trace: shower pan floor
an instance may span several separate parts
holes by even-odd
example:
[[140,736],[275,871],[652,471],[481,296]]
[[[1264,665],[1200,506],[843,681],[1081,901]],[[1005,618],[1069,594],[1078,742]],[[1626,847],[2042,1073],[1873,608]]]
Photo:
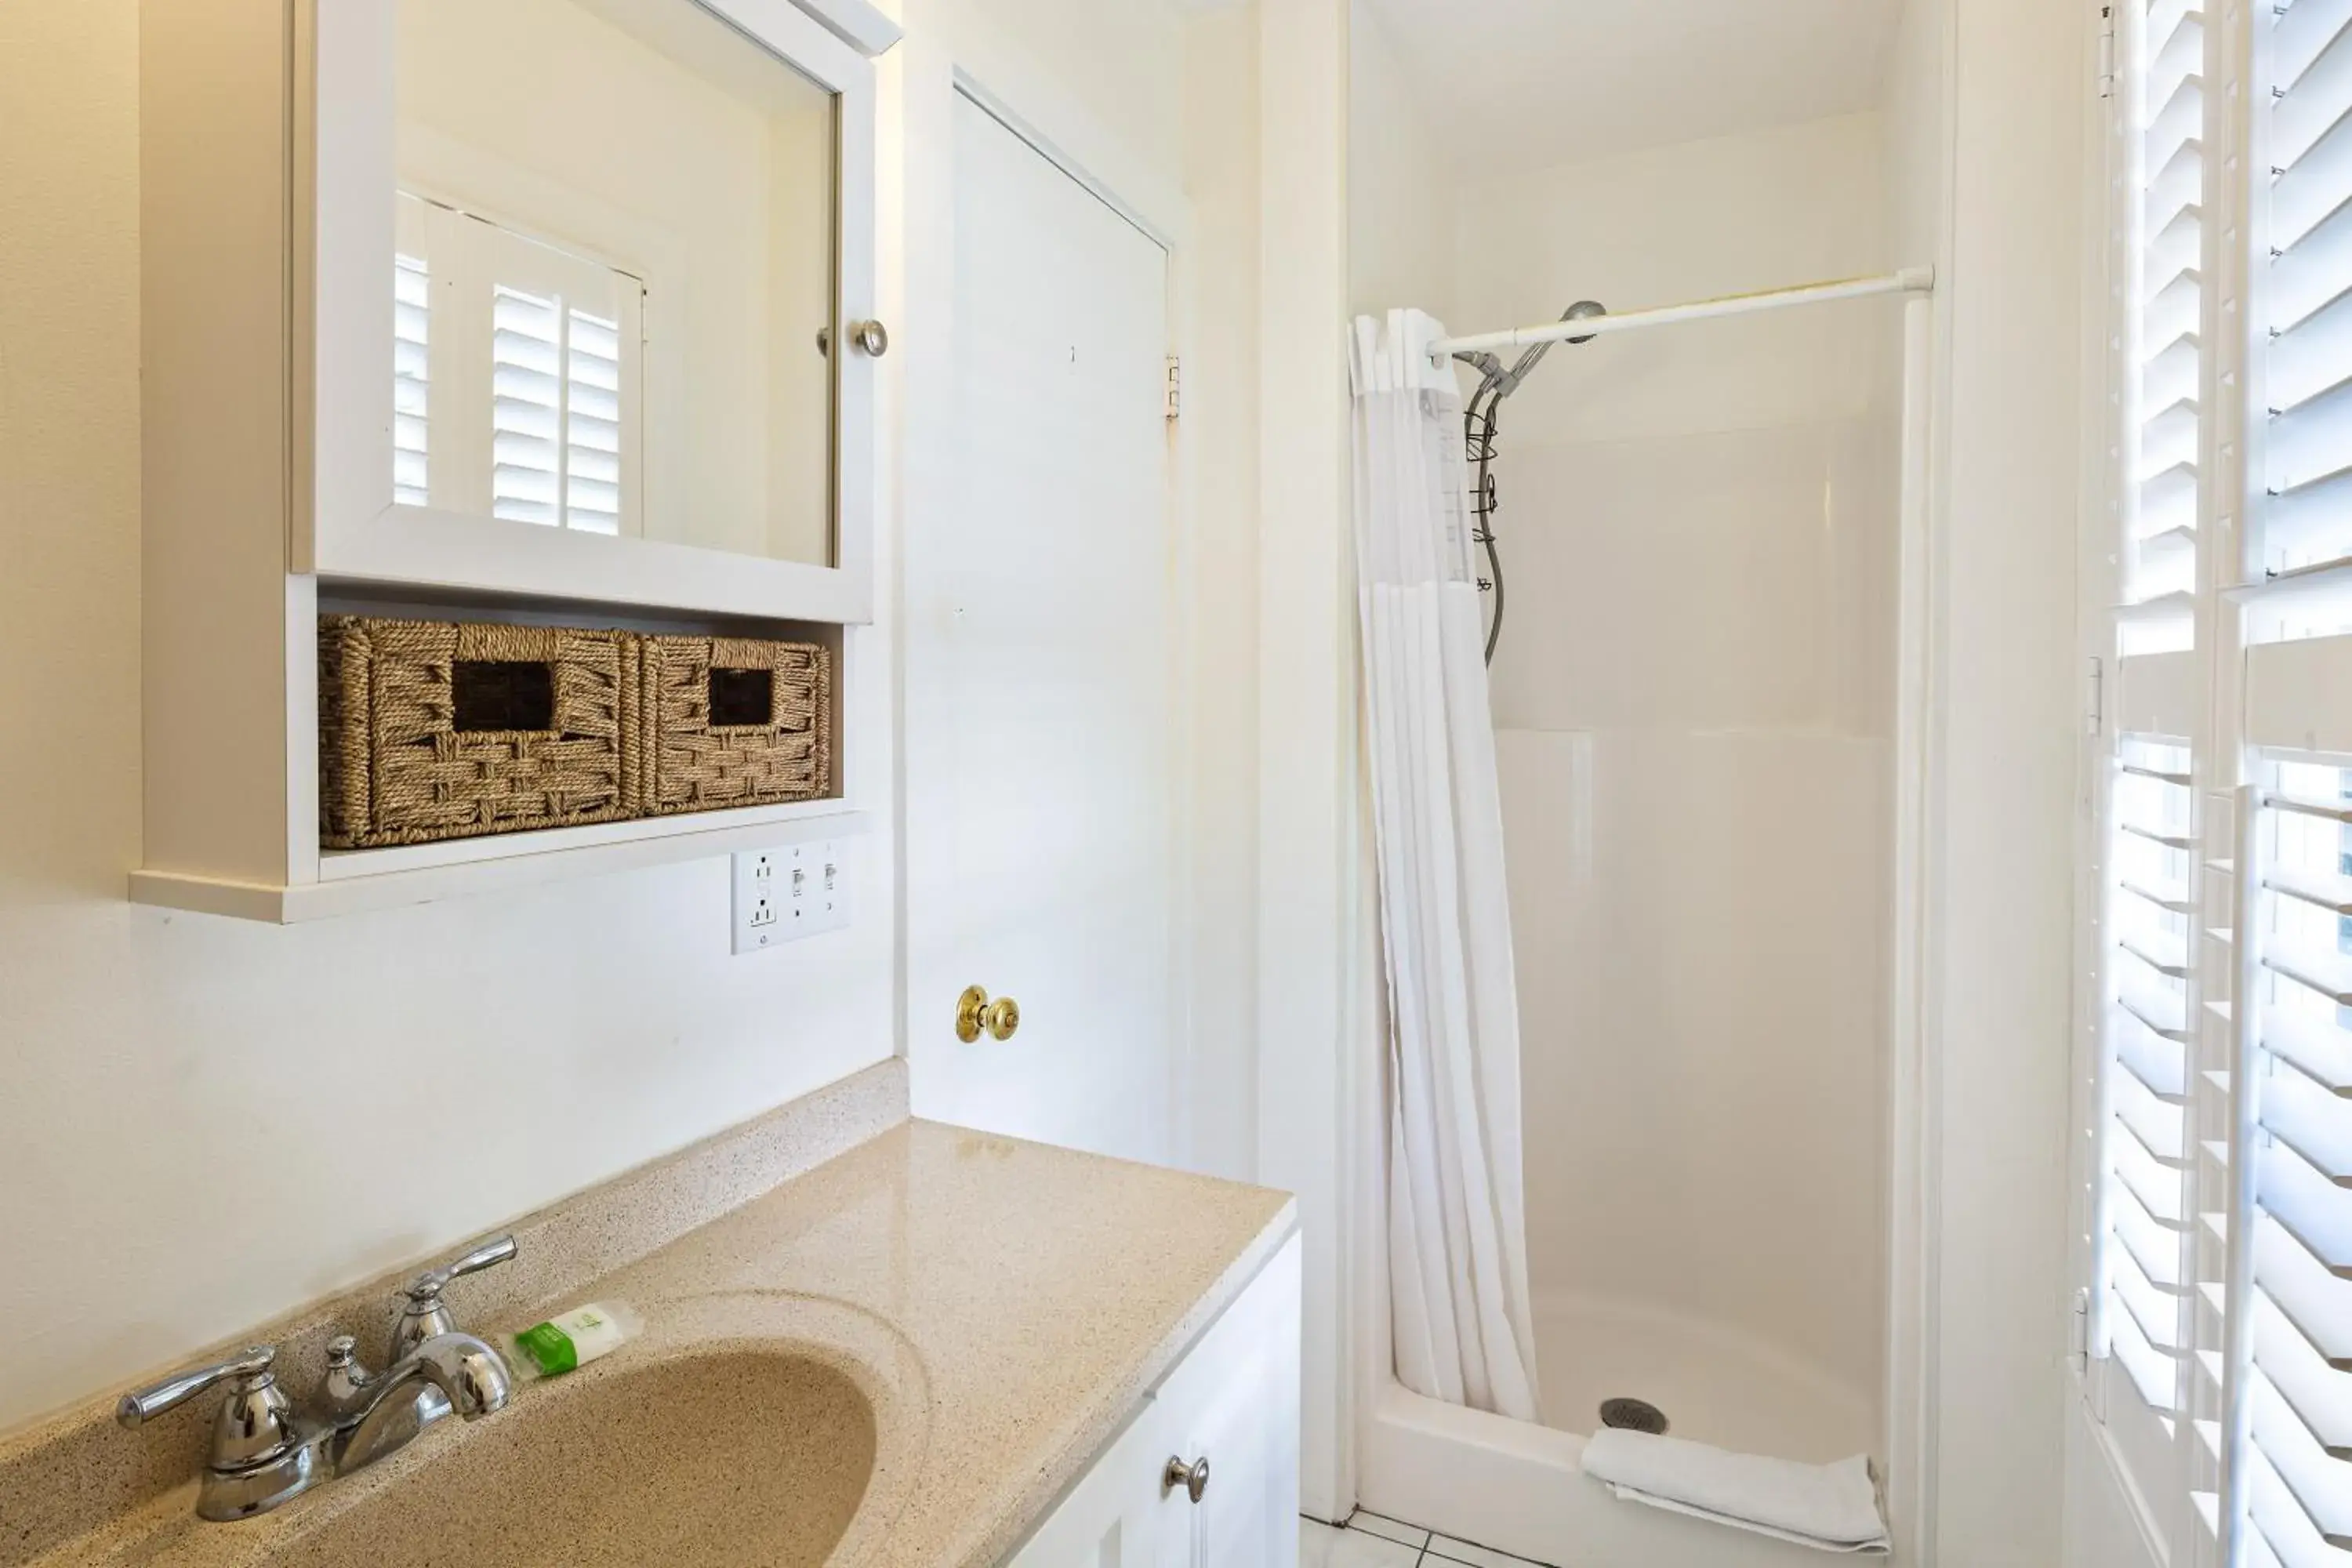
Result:
[[1773,1346],[1724,1326],[1632,1303],[1557,1295],[1536,1300],[1535,1322],[1544,1424],[1559,1430],[1588,1435],[1601,1426],[1600,1407],[1607,1399],[1633,1399],[1655,1407],[1669,1422],[1669,1435],[1734,1450],[1821,1464],[1877,1450],[1874,1403],[1863,1391]]

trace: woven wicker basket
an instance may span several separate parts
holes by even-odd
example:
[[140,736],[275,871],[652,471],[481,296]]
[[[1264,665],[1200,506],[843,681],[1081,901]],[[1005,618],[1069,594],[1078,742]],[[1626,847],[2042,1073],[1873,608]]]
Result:
[[621,820],[643,815],[644,777],[639,638],[623,632],[331,616],[321,618],[320,703],[321,842],[329,848],[371,847]]
[[823,646],[743,638],[648,637],[642,639],[643,705],[650,734],[645,750],[646,812],[664,815],[823,798],[831,793],[832,751],[831,657]]

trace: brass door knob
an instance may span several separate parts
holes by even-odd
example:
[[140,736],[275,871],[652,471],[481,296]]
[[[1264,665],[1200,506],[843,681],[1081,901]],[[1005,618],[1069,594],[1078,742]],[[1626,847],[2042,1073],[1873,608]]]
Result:
[[1210,1480],[1210,1463],[1206,1456],[1189,1465],[1180,1457],[1172,1457],[1167,1461],[1162,1477],[1162,1494],[1181,1490],[1185,1492],[1192,1504],[1199,1505],[1202,1500]]
[[972,984],[964,991],[959,1000],[956,1016],[956,1033],[963,1043],[977,1042],[983,1030],[999,1041],[1009,1040],[1018,1029],[1021,1016],[1017,1002],[1007,996],[992,1002],[983,987]]

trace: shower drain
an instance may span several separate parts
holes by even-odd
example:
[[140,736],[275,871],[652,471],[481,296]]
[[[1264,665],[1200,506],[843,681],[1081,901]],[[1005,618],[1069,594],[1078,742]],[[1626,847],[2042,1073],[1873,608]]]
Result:
[[1668,1419],[1658,1407],[1643,1400],[1628,1397],[1615,1397],[1603,1400],[1599,1408],[1600,1418],[1603,1426],[1658,1435],[1667,1433],[1669,1426]]

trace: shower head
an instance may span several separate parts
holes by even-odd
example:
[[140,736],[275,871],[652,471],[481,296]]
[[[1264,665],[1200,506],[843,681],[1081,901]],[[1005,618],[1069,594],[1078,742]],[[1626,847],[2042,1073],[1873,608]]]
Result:
[[[1545,342],[1527,350],[1508,372],[1492,382],[1499,397],[1507,397],[1513,394],[1550,350],[1551,344]],[[1608,314],[1606,307],[1597,300],[1586,300],[1572,304],[1560,319],[1564,321],[1584,320]],[[1572,345],[1590,343],[1598,333],[1566,340]]]

